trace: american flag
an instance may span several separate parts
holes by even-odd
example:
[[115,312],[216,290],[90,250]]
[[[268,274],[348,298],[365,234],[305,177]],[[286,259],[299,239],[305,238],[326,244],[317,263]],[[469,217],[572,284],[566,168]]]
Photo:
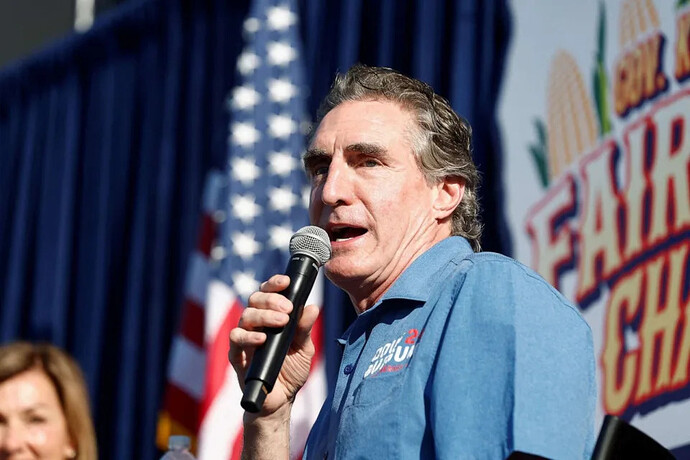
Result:
[[[306,209],[307,183],[301,167],[300,156],[304,149],[305,106],[303,69],[301,65],[296,11],[293,0],[255,0],[244,26],[246,46],[237,63],[241,84],[232,91],[227,101],[230,114],[227,171],[212,173],[207,180],[204,196],[204,216],[199,244],[190,264],[181,331],[176,337],[172,347],[164,405],[159,421],[157,444],[164,449],[169,434],[186,434],[191,436],[200,460],[239,458],[242,445],[242,426],[241,391],[234,372],[227,359],[229,332],[237,323],[250,294],[258,289],[260,282],[277,273],[283,273],[288,261],[287,247],[292,233],[309,222]],[[326,396],[326,383],[319,318],[312,334],[317,351],[307,383],[297,396],[292,415],[291,440],[293,458],[300,456],[309,430]],[[322,281],[319,277],[308,302],[322,305]]]

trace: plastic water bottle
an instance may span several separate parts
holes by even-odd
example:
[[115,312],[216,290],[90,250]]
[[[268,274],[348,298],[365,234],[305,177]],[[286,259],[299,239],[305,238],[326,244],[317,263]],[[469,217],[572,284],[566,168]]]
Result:
[[189,452],[190,444],[190,439],[188,436],[176,435],[169,436],[168,446],[168,450],[161,458],[161,460],[195,460],[195,457]]

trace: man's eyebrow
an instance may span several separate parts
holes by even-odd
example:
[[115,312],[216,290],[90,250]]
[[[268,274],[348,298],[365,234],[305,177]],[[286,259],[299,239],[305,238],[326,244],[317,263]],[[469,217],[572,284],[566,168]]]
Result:
[[302,156],[302,160],[304,167],[308,170],[310,166],[317,162],[321,160],[325,160],[330,159],[331,155],[328,154],[325,150],[321,149],[311,148],[306,151]]
[[349,145],[344,149],[347,151],[356,152],[364,154],[369,155],[377,156],[385,153],[386,149],[382,146],[378,144],[362,142]]
[[[348,145],[343,149],[347,152],[354,152],[374,156],[381,156],[385,154],[387,150],[383,146],[373,143],[361,142]],[[332,155],[327,152],[326,150],[317,148],[310,148],[302,155],[302,161],[305,169],[309,171],[310,167],[321,161],[330,161]]]

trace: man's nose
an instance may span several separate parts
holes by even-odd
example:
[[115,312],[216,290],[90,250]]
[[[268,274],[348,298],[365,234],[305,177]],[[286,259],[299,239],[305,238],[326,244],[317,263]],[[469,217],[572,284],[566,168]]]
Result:
[[352,172],[347,164],[341,159],[334,159],[329,166],[328,173],[322,189],[321,196],[323,203],[329,206],[333,206],[351,203],[352,193]]

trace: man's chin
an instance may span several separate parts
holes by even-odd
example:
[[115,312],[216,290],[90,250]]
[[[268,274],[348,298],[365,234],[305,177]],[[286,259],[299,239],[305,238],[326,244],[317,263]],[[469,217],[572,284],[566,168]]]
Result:
[[360,268],[348,261],[343,257],[336,257],[327,262],[324,266],[324,272],[326,277],[334,284],[344,289],[353,282],[355,282],[360,275],[357,269]]

